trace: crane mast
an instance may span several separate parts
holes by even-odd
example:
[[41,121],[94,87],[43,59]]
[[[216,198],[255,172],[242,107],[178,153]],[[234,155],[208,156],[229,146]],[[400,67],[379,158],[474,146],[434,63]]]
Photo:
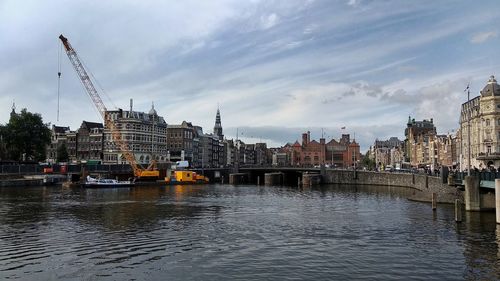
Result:
[[155,177],[159,175],[158,171],[151,171],[151,169],[155,168],[155,161],[145,171],[137,162],[134,155],[130,150],[127,142],[123,139],[121,134],[112,118],[111,114],[107,113],[107,110],[102,100],[92,82],[77,54],[67,39],[61,34],[59,37],[63,44],[67,55],[74,68],[78,75],[81,82],[94,104],[94,105],[101,115],[104,121],[105,125],[111,132],[113,142],[119,147],[125,158],[131,166],[136,177]]

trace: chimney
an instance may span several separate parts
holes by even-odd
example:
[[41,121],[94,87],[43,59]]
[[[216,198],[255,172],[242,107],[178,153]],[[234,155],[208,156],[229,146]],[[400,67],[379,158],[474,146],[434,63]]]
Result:
[[302,136],[302,145],[307,145],[308,143],[308,137],[307,133],[303,133]]
[[133,100],[131,97],[130,102],[130,116],[132,114],[133,106]]

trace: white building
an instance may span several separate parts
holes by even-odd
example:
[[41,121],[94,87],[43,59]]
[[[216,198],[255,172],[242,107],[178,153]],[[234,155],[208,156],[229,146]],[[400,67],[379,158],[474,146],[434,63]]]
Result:
[[[468,167],[469,146],[470,148],[471,167],[481,169],[489,166],[493,166],[497,168],[500,166],[500,88],[494,76],[491,76],[488,81],[485,87],[480,91],[480,95],[463,104],[462,104],[460,120],[461,143],[461,157],[460,161],[462,170]],[[470,134],[468,126],[470,121]]]

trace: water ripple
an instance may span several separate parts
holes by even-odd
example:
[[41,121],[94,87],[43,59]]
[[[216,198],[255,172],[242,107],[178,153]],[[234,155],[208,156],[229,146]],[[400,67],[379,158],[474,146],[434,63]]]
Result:
[[37,280],[162,280],[166,278],[198,280],[257,280],[261,279],[298,280],[397,280],[404,279],[431,280],[499,280],[498,239],[494,215],[474,214],[459,226],[453,222],[453,207],[441,205],[435,213],[428,205],[405,200],[403,195],[388,189],[336,187],[304,190],[282,187],[230,186],[210,185],[201,187],[148,187],[123,190],[62,191],[56,188],[40,192],[36,189],[30,189],[25,192],[3,190],[0,196],[0,277],[4,279]]

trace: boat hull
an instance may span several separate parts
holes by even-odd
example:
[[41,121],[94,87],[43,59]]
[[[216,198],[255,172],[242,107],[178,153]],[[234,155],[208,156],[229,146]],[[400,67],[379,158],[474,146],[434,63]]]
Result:
[[108,184],[92,183],[85,183],[81,185],[86,188],[116,188],[131,187],[135,185],[132,183],[112,183]]

